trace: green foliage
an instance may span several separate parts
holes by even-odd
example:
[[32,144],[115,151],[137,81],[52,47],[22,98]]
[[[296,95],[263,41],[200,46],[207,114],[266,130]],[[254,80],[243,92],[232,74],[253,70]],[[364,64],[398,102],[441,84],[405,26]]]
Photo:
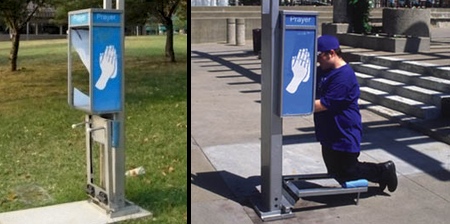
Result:
[[[125,0],[125,26],[133,28],[138,25],[144,25],[151,17],[156,18],[157,21],[165,26],[167,30],[166,53],[167,59],[170,61],[175,62],[175,57],[173,47],[173,40],[172,33],[174,26],[174,21],[176,27],[187,27],[187,0]],[[89,8],[102,8],[103,5],[101,0],[82,0],[76,1],[52,0],[50,6],[53,6],[56,10],[56,15],[53,22],[60,24],[67,24],[67,12],[75,10]],[[174,16],[176,16],[177,20],[173,21]],[[115,7],[113,2],[113,8]]]
[[186,22],[187,18],[187,1],[185,0],[181,0],[179,4],[176,11],[176,16],[181,20]]
[[126,0],[125,3],[125,25],[128,26],[144,25],[150,15],[149,14],[149,9],[148,3],[145,2],[145,0]]
[[53,0],[53,2],[49,5],[53,7],[55,10],[55,17],[52,21],[58,24],[67,24],[68,18],[68,12],[71,11],[82,9],[91,8],[103,8],[103,1],[101,0],[79,0],[75,1],[57,0]]
[[17,71],[17,61],[19,48],[20,38],[20,32],[26,25],[31,19],[38,9],[44,4],[45,0],[39,0],[35,1],[27,0],[4,0],[0,2],[0,19],[4,20],[4,22],[11,36],[12,44],[10,51],[9,60],[10,58],[11,71]]
[[369,22],[370,13],[371,7],[369,0],[348,0],[348,9],[352,27],[353,28],[353,32],[358,33],[363,33],[367,34],[370,33],[372,28]]
[[25,25],[31,18],[37,9],[43,4],[43,0],[38,1],[34,1],[35,4],[30,6],[32,7],[28,7],[33,1],[29,0],[2,0],[0,3],[0,19],[4,20],[7,27],[14,33],[18,32],[22,28],[25,26]]

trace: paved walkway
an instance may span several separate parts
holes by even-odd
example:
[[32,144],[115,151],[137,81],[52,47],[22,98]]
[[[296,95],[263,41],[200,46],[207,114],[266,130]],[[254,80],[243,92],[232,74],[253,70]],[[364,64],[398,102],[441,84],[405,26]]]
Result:
[[[198,224],[223,223],[235,224],[258,223],[262,222],[248,201],[249,197],[260,197],[260,92],[261,61],[252,53],[252,43],[248,41],[246,46],[233,46],[217,43],[192,45],[191,52],[191,194],[191,222]],[[375,162],[392,160],[396,163],[399,182],[399,186],[396,192],[377,193],[377,185],[370,183],[368,192],[361,195],[358,206],[354,202],[354,195],[321,196],[299,199],[294,210],[295,218],[276,221],[270,223],[396,223],[448,223],[450,216],[450,146],[447,144],[363,109],[362,114],[364,127],[361,160]],[[316,173],[326,171],[320,153],[320,145],[315,140],[312,116],[283,118],[283,175]],[[444,126],[441,121],[440,128],[450,129]]]

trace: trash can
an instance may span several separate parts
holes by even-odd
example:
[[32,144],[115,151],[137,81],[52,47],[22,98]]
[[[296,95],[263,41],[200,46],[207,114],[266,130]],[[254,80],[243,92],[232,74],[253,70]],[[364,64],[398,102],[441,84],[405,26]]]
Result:
[[253,51],[255,55],[258,55],[261,50],[261,29],[253,29]]

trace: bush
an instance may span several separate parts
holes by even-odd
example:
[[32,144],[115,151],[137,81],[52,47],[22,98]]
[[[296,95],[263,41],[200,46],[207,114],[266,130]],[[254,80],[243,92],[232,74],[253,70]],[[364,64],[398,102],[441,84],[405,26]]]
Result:
[[354,33],[366,33],[364,34],[370,33],[372,28],[370,24],[369,25],[370,8],[371,10],[370,1],[368,0],[349,0],[348,7],[351,24]]

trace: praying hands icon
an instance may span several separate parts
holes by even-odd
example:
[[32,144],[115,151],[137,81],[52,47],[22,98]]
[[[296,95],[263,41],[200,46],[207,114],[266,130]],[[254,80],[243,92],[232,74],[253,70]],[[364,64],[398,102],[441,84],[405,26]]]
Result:
[[105,52],[100,54],[99,63],[100,63],[101,73],[100,77],[96,83],[95,86],[97,89],[102,90],[106,87],[107,83],[110,79],[114,79],[117,75],[117,56],[115,47],[112,45],[110,45],[105,48]]
[[299,50],[296,56],[292,56],[291,63],[291,69],[293,73],[293,77],[290,82],[286,88],[286,92],[287,91],[292,94],[295,93],[302,82],[306,82],[309,80],[310,76],[310,54],[308,50],[309,49],[304,48],[303,49],[299,49]]

